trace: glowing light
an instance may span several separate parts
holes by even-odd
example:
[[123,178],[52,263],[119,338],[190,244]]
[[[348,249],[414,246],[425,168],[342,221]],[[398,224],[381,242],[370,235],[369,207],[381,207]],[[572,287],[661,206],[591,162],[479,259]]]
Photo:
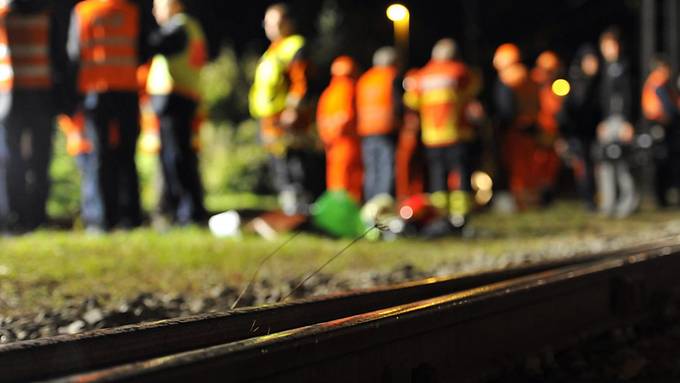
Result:
[[490,202],[493,197],[493,192],[490,190],[481,190],[475,194],[475,201],[478,205],[482,206],[486,205]]
[[396,3],[389,6],[386,12],[388,19],[396,23],[398,22],[402,22],[408,19],[410,15],[409,11],[404,5]]
[[558,96],[563,97],[569,94],[571,89],[570,85],[568,81],[564,79],[558,79],[553,82],[552,87],[552,92]]
[[413,208],[412,208],[409,206],[403,206],[400,210],[399,214],[402,219],[407,220],[411,219],[413,217],[414,213]]
[[477,171],[472,174],[471,181],[473,187],[477,190],[484,191],[490,191],[493,187],[493,181],[491,177],[486,173],[481,171]]

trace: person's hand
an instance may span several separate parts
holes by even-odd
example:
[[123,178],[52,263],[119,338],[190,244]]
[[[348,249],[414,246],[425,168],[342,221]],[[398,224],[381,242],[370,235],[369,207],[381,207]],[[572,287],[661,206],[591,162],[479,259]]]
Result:
[[280,119],[280,123],[283,128],[287,130],[292,128],[296,123],[298,119],[299,115],[297,109],[292,107],[287,107],[281,114]]
[[607,125],[605,121],[602,122],[598,124],[596,129],[598,138],[601,140],[605,139],[606,137],[607,129]]
[[562,138],[557,138],[554,144],[554,149],[556,153],[560,156],[564,156],[568,151],[569,147],[568,148],[568,143]]
[[634,129],[631,123],[627,122],[624,122],[623,126],[619,133],[619,140],[625,143],[629,143],[633,141],[634,135]]

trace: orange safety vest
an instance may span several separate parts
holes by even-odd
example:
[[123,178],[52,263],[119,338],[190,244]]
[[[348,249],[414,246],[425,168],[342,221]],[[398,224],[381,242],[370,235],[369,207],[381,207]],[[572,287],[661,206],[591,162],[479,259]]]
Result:
[[663,105],[656,92],[658,88],[667,87],[673,102],[678,103],[678,94],[668,85],[669,79],[661,70],[654,70],[648,77],[643,87],[641,103],[642,101],[642,110],[646,119],[653,122],[664,123],[668,118],[664,109]]
[[49,38],[50,18],[48,13],[30,14],[23,14],[11,11],[7,6],[0,8],[0,90],[7,91],[15,88],[30,89],[46,89],[52,85],[49,51]]
[[419,71],[416,91],[417,99],[416,103],[420,111],[422,138],[424,145],[428,147],[439,147],[454,144],[458,142],[470,140],[474,133],[471,126],[465,122],[464,110],[469,101],[473,98],[478,89],[473,77],[465,64],[455,61],[432,61]]
[[317,124],[321,140],[325,144],[327,165],[327,190],[346,190],[359,204],[361,201],[363,182],[363,173],[360,144],[356,131],[355,95],[355,82],[352,78],[345,76],[334,76],[328,88],[322,94],[318,102],[317,115]]
[[393,67],[374,67],[362,75],[358,81],[357,86],[357,106],[358,132],[360,136],[384,135],[393,133],[396,123],[395,116],[394,93],[395,80],[397,75],[397,69]]
[[321,141],[328,146],[341,136],[352,136],[356,135],[355,109],[354,101],[355,81],[348,77],[334,77],[329,86],[322,94],[319,100],[317,110],[317,124]]
[[124,0],[87,0],[78,4],[74,10],[79,21],[80,54],[81,58],[80,64],[79,87],[81,92],[137,91],[138,87],[136,74],[138,62],[139,11],[136,6]]

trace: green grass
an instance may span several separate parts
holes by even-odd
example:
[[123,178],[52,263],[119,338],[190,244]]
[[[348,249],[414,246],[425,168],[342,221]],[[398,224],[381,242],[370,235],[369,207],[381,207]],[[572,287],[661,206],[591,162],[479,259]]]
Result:
[[[161,233],[146,229],[130,232],[117,232],[107,236],[93,237],[80,232],[40,232],[22,237],[0,239],[0,313],[22,314],[35,312],[36,308],[57,307],[70,301],[93,295],[106,296],[113,302],[146,291],[199,294],[223,283],[239,285],[249,278],[259,260],[277,246],[279,242],[268,242],[254,236],[246,236],[240,240],[216,239],[205,229],[187,228]],[[615,221],[583,213],[575,204],[563,203],[548,211],[529,212],[516,216],[506,216],[487,213],[476,217],[473,226],[478,230],[475,239],[431,241],[400,240],[392,242],[361,242],[328,267],[327,273],[347,275],[370,270],[387,271],[408,264],[424,270],[434,270],[439,266],[483,256],[494,257],[510,252],[547,252],[556,247],[605,235],[612,238],[627,238],[632,233],[647,231],[651,233],[680,221],[680,213],[641,213],[627,220]],[[264,267],[262,275],[274,283],[293,278],[313,269],[344,246],[348,242],[303,234],[286,247]]]

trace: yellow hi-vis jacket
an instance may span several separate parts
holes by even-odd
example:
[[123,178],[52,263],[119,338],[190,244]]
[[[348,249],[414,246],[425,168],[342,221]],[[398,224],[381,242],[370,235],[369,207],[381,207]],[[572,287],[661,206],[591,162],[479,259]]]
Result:
[[299,35],[292,35],[270,46],[259,61],[255,74],[254,83],[250,91],[249,98],[249,103],[251,115],[256,118],[260,118],[273,116],[281,112],[286,108],[289,89],[289,80],[287,76],[288,67],[305,44],[305,39]]
[[165,95],[176,93],[198,101],[200,97],[200,73],[207,59],[207,51],[204,33],[199,23],[195,19],[183,13],[173,16],[173,22],[178,22],[185,29],[187,36],[187,45],[181,53],[169,56],[157,55],[153,58],[147,82],[147,92],[151,95]]

